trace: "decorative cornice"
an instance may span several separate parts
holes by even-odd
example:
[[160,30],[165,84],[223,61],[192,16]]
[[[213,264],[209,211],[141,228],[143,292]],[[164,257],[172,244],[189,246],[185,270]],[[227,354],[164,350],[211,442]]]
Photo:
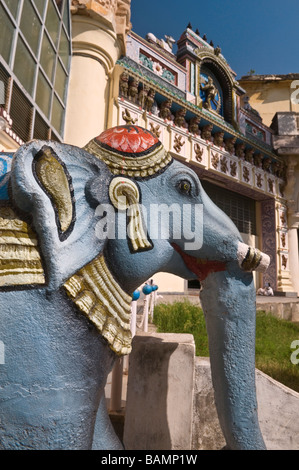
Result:
[[229,80],[231,84],[231,86],[235,86],[236,85],[236,81],[235,81],[231,71],[227,63],[220,55],[216,55],[215,52],[210,50],[211,49],[203,48],[199,48],[194,51],[197,57],[200,61],[201,62],[206,60],[210,60],[213,62],[218,64],[226,73]]
[[229,133],[233,137],[235,137],[241,140],[245,143],[253,147],[266,155],[270,156],[271,158],[281,160],[268,144],[257,141],[241,133],[219,116],[206,110],[200,108],[191,102],[186,100],[173,91],[171,87],[167,86],[163,86],[155,79],[151,79],[144,75],[142,72],[144,68],[140,69],[140,66],[131,60],[129,62],[123,58],[117,60],[117,64],[121,66],[128,71],[129,74],[142,82],[149,82],[151,87],[158,93],[174,101],[194,114],[199,117],[205,119],[225,132]]

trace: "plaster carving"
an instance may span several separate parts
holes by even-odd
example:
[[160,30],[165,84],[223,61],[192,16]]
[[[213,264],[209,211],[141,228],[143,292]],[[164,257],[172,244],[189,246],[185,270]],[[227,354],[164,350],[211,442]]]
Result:
[[148,41],[153,43],[157,45],[158,47],[171,54],[173,53],[172,48],[173,50],[173,44],[175,44],[175,39],[168,35],[163,36],[165,37],[165,41],[164,39],[159,39],[152,33],[148,33],[146,37]]
[[243,168],[243,177],[244,181],[248,183],[250,180],[250,174],[249,170],[245,165]]
[[186,109],[184,108],[179,108],[176,112],[175,114],[174,123],[176,125],[179,127],[187,127],[186,120],[185,122]]
[[172,120],[173,116],[171,112],[172,101],[169,99],[167,99],[161,103],[160,107],[160,111],[159,115],[162,119],[171,120]]
[[151,88],[148,92],[145,102],[145,104],[144,106],[146,111],[150,112],[152,110],[154,103],[155,95],[155,91],[152,89]]
[[261,188],[263,183],[263,178],[261,174],[259,172],[256,176],[257,180],[257,184],[258,188]]
[[235,146],[236,138],[235,137],[231,138],[225,139],[225,150],[231,154],[231,155],[235,154]]
[[228,169],[228,162],[226,157],[223,157],[220,162],[220,169],[223,173],[227,173]]
[[215,153],[211,152],[212,157],[211,160],[212,166],[216,169],[218,169],[219,161],[220,161],[220,157],[218,153]]
[[199,125],[201,118],[196,116],[190,119],[188,129],[192,134],[197,135],[199,134]]
[[243,143],[240,143],[236,144],[235,148],[235,152],[236,156],[237,156],[242,160],[246,159],[245,158],[245,154],[244,150],[245,148],[245,144]]
[[237,173],[237,163],[233,161],[231,161],[230,164],[230,172],[231,176],[235,177]]
[[129,99],[133,101],[135,104],[136,99],[138,95],[138,81],[134,78],[133,78],[129,81],[128,88],[128,95]]
[[173,146],[177,153],[180,153],[182,148],[185,143],[185,141],[182,141],[183,136],[179,134],[175,134],[174,139],[174,144]]
[[282,266],[285,270],[287,267],[287,265],[288,259],[286,255],[282,255],[281,258],[282,262]]
[[219,95],[218,91],[214,84],[212,77],[208,77],[208,82],[203,85],[201,83],[200,87],[203,92],[205,96],[205,100],[203,106],[211,111],[212,107],[212,101],[215,107],[216,105],[217,111],[220,106],[220,102],[216,101],[216,96]]
[[149,90],[149,86],[145,84],[142,84],[140,88],[140,90],[138,94],[138,102],[141,107],[145,107],[145,105]]
[[134,125],[138,120],[138,118],[133,118],[130,113],[128,109],[126,107],[125,109],[122,113],[122,117],[124,121],[125,121],[127,125]]
[[196,143],[194,144],[195,158],[196,160],[201,163],[202,162],[202,158],[204,150],[201,147],[198,143]]
[[204,126],[203,127],[201,131],[201,135],[202,139],[209,141],[213,140],[212,139],[212,132],[213,126],[212,124],[208,124]]
[[213,137],[213,141],[214,145],[215,145],[221,148],[222,147],[224,146],[224,139],[223,141],[224,136],[224,132],[216,132]]
[[119,87],[120,89],[120,95],[122,95],[126,97],[128,96],[129,80],[129,74],[125,71],[121,74],[120,79]]
[[150,122],[150,131],[158,138],[159,138],[161,134],[161,130],[160,127],[162,127],[158,124],[155,125],[153,122]]

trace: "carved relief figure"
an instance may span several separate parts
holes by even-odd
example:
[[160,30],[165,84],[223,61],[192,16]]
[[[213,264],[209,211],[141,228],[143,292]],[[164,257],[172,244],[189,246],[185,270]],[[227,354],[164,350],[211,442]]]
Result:
[[188,128],[189,132],[195,135],[199,135],[200,131],[199,130],[200,117],[195,116],[190,119]]
[[131,125],[135,124],[138,120],[137,116],[136,118],[134,118],[132,117],[128,109],[126,108],[122,113],[122,117],[124,121],[125,121],[127,125]]
[[243,143],[240,143],[236,144],[235,148],[235,152],[236,156],[237,156],[242,160],[246,159],[245,158],[245,154],[244,150],[245,148],[245,144]]
[[129,83],[128,95],[131,100],[135,103],[137,95],[138,95],[138,81],[134,78],[130,80]]
[[224,136],[224,132],[216,132],[213,137],[213,141],[214,145],[215,145],[221,148],[222,147],[224,146],[224,139],[223,141]]
[[245,165],[243,168],[243,177],[244,181],[248,183],[250,180],[250,174],[249,170]]
[[271,158],[267,157],[263,159],[262,163],[262,167],[265,171],[270,172],[271,170],[271,162],[272,162]]
[[218,169],[218,165],[220,160],[220,157],[218,153],[215,153],[211,152],[212,158],[211,157],[212,166],[216,169]]
[[212,133],[213,125],[209,124],[204,126],[203,127],[201,131],[201,135],[202,139],[206,140],[207,141],[211,141],[212,139]]
[[282,266],[285,270],[287,267],[287,265],[288,259],[286,255],[282,255],[281,260],[282,258]]
[[270,178],[268,180],[268,185],[269,191],[273,193],[274,189],[274,180]]
[[168,100],[163,101],[160,106],[160,111],[159,115],[162,119],[171,120],[173,119],[173,116],[171,112],[172,101],[170,99],[166,99]]
[[259,173],[256,175],[257,179],[257,185],[260,189],[262,186],[263,182],[263,178],[261,174]]
[[145,110],[149,112],[151,111],[154,104],[155,92],[153,89],[150,89],[148,92],[148,93],[145,100]]
[[253,164],[254,162],[253,153],[254,155],[254,149],[252,148],[247,148],[245,151],[245,161],[247,161],[249,163]]
[[204,150],[202,149],[198,143],[195,143],[194,146],[195,155],[195,159],[199,162],[202,162],[202,158]]
[[262,161],[263,157],[261,153],[258,153],[254,155],[254,165],[259,168],[262,168]]
[[138,102],[141,107],[145,107],[146,99],[148,95],[149,90],[149,86],[145,84],[142,83],[138,95]]
[[283,232],[281,235],[281,239],[282,247],[285,247],[286,245],[286,234]]
[[225,139],[225,150],[231,154],[231,155],[235,154],[235,145],[236,139],[235,137],[233,138],[229,138]]
[[187,126],[185,118],[186,113],[186,109],[184,108],[180,108],[175,112],[174,124],[179,127],[185,127]]
[[155,125],[153,122],[150,122],[150,131],[158,138],[160,137],[161,133],[161,126],[158,124]]
[[214,84],[212,77],[208,77],[208,81],[204,85],[200,85],[201,90],[204,92],[205,98],[203,105],[205,108],[211,110],[212,108],[212,103],[214,104],[216,108],[218,107],[218,103],[216,100],[216,96],[217,98],[218,91]]
[[129,76],[127,72],[125,71],[121,74],[120,78],[120,82],[119,84],[120,90],[120,94],[126,97],[128,96],[128,92],[129,84],[128,85],[129,80]]
[[230,163],[230,172],[231,176],[235,177],[237,173],[237,166],[236,162],[232,161]]
[[185,141],[182,141],[183,136],[178,134],[175,134],[174,140],[174,144],[173,146],[177,153],[180,153],[182,148],[185,143]]
[[220,162],[220,170],[224,173],[226,173],[228,170],[228,164],[227,159],[226,157],[222,157],[221,161]]

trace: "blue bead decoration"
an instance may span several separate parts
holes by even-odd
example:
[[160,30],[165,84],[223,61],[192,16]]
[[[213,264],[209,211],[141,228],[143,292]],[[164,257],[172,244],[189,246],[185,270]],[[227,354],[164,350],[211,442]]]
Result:
[[146,295],[150,294],[152,291],[152,286],[148,284],[145,284],[142,289],[143,293]]
[[140,294],[139,290],[135,290],[133,293],[132,298],[133,301],[135,301],[139,299],[140,295]]

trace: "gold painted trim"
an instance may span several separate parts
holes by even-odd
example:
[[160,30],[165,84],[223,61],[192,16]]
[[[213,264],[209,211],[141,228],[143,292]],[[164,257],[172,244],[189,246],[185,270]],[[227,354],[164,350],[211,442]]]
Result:
[[64,284],[64,288],[69,296],[82,313],[92,322],[103,337],[107,340],[110,347],[117,355],[125,355],[131,353],[131,345],[132,337],[130,328],[131,306],[131,297],[122,290],[111,274],[102,255],[99,256],[81,269]]
[[172,156],[166,151],[162,145],[158,146],[151,154],[149,154],[135,158],[121,155],[102,147],[93,138],[83,149],[92,154],[101,160],[106,164],[113,175],[120,175],[132,177],[140,177],[142,178],[154,175],[166,166],[172,160]]
[[38,241],[36,235],[27,223],[17,217],[13,209],[7,206],[0,207],[0,286],[28,285],[29,284],[45,284],[45,277],[38,246]]

